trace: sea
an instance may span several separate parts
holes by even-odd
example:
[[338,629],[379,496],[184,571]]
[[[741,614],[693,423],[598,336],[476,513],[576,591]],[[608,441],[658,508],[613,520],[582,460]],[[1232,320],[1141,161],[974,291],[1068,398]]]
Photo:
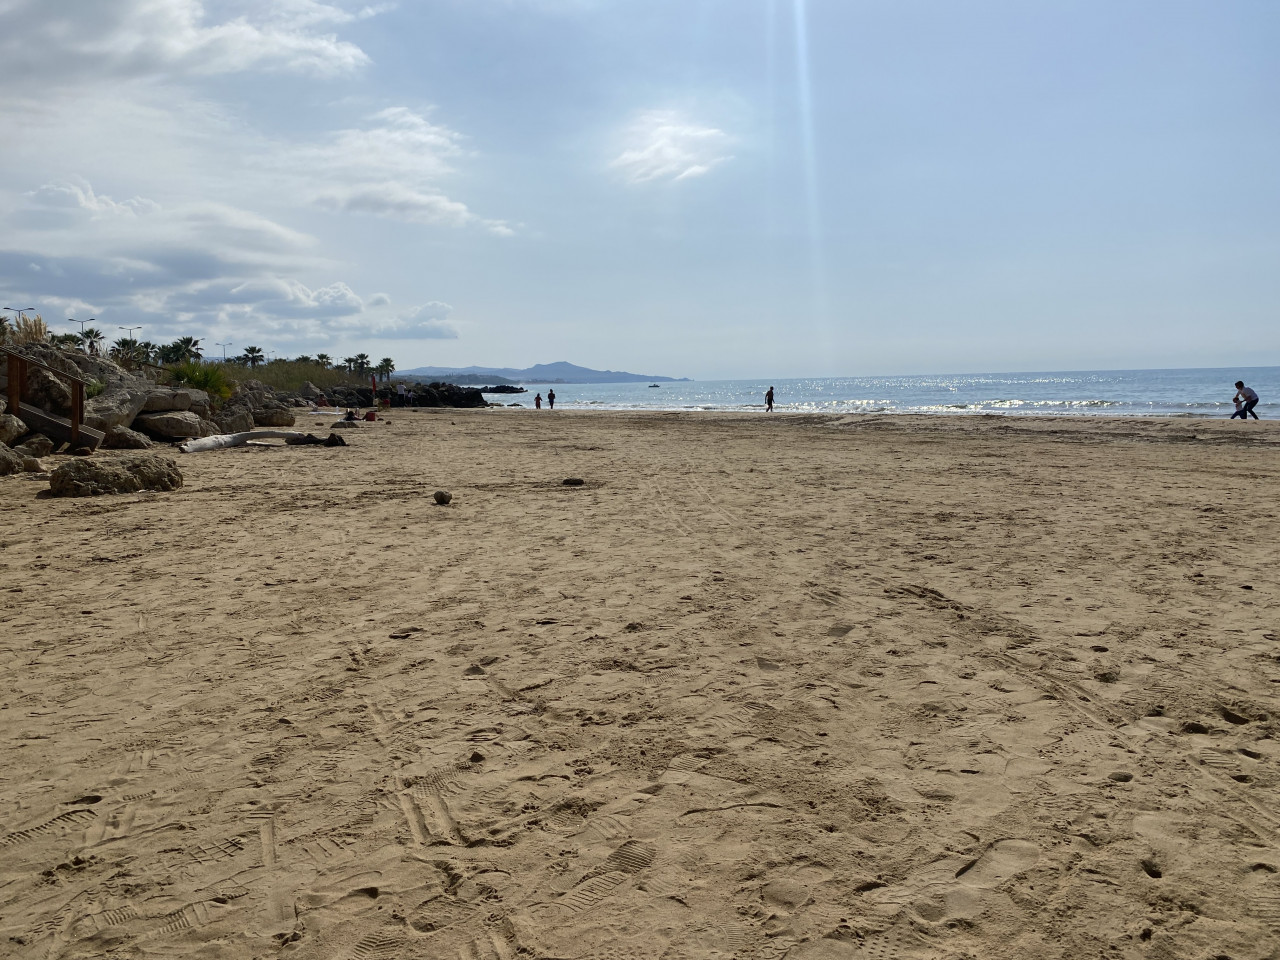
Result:
[[1242,380],[1260,394],[1257,416],[1268,419],[1280,416],[1280,367],[1088,371],[735,380],[600,384],[530,383],[526,394],[488,394],[489,401],[533,406],[533,394],[555,389],[557,408],[578,409],[659,411],[763,411],[765,393],[770,386],[774,387],[776,412],[847,414],[993,414],[1013,416],[1198,417],[1228,417],[1233,410],[1234,381]]

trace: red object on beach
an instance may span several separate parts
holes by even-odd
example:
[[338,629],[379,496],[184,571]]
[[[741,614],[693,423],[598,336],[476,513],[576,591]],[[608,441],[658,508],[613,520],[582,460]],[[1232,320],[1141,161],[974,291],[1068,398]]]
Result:
[[366,412],[364,416],[364,420],[367,421],[372,422],[377,420],[377,416],[376,411],[372,410]]
[[376,375],[371,375],[371,386],[374,393],[376,394],[378,387],[377,389]]

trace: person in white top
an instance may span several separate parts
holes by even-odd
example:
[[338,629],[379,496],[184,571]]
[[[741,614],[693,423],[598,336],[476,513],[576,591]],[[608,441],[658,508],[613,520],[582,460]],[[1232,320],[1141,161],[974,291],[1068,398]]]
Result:
[[1243,381],[1237,381],[1235,385],[1237,390],[1234,400],[1237,404],[1237,409],[1231,416],[1231,420],[1237,417],[1246,421],[1251,414],[1255,420],[1259,419],[1254,409],[1259,401],[1259,397],[1256,391],[1249,387],[1246,387]]

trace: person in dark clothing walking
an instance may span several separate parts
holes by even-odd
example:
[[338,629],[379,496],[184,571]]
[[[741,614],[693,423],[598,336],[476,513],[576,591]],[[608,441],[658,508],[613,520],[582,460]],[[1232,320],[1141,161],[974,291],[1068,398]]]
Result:
[[774,396],[774,390],[773,386],[770,386],[765,394],[766,408],[766,412],[773,412]]
[[549,409],[554,409],[555,399],[555,393],[553,389],[549,389],[547,396],[547,400]]

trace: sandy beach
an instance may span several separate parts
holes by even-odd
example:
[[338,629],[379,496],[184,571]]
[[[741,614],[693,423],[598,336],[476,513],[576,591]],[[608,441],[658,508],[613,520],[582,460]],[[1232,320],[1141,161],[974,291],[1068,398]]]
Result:
[[423,958],[875,958],[1267,958],[1280,952],[1280,591],[1277,586],[1280,422],[551,412],[403,410],[347,433],[348,448],[249,448],[176,456],[186,479],[181,491],[72,500],[38,497],[48,480],[24,475],[0,479],[0,956],[19,958]]

